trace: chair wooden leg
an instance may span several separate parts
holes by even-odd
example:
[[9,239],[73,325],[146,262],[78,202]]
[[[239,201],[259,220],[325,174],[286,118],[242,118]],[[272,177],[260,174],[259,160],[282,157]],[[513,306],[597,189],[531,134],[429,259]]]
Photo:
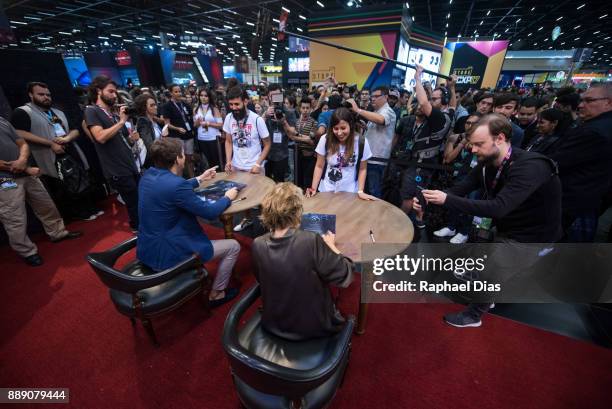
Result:
[[234,238],[233,231],[233,215],[224,214],[220,216],[220,218],[224,226],[225,239],[232,239]]
[[160,346],[158,342],[151,322],[148,318],[145,318],[141,320],[141,321],[151,341],[154,345],[155,347],[159,347]]

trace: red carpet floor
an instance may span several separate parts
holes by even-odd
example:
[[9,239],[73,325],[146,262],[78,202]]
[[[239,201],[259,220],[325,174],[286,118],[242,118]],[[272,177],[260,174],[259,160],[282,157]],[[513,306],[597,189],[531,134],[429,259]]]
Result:
[[[103,250],[129,237],[124,208],[111,205],[106,208],[106,214],[96,221],[70,224],[70,229],[82,229],[85,234],[80,240],[51,244],[46,237],[35,237],[46,265],[30,269],[7,247],[0,248],[1,269],[0,280],[0,387],[69,387],[72,408],[239,408],[239,401],[235,394],[220,339],[223,324],[230,305],[214,310],[212,317],[204,319],[199,303],[194,299],[170,315],[153,321],[162,346],[158,350],[151,346],[142,327],[133,328],[128,319],[117,313],[109,300],[107,291],[84,260],[86,252]],[[332,408],[572,408],[610,408],[612,403],[612,353],[608,350],[492,316],[488,317],[480,329],[457,330],[447,326],[440,320],[443,313],[461,307],[449,305],[423,305],[380,304],[371,306],[366,335],[354,337],[353,352],[344,385],[335,398]],[[238,266],[246,288],[253,282],[250,272],[250,239],[240,238],[243,249]],[[341,294],[341,310],[351,313],[357,312],[358,282]],[[209,228],[210,237],[220,238],[220,229]]]

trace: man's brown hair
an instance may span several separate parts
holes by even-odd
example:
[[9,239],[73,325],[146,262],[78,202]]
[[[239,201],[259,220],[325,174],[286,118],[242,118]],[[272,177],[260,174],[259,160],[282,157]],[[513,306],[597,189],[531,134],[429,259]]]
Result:
[[487,126],[489,132],[493,137],[495,141],[502,133],[505,137],[506,142],[510,142],[512,137],[512,127],[510,121],[504,116],[500,114],[491,113],[486,115],[479,119],[479,121],[471,127],[468,133],[468,137],[478,128],[482,126]]
[[183,157],[182,144],[177,138],[162,138],[153,142],[149,149],[149,156],[155,167],[163,169],[170,169],[175,164],[177,157]]

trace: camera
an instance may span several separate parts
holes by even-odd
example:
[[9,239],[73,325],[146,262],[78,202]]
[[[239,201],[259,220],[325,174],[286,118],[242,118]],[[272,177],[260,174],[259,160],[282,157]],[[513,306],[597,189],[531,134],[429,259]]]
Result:
[[284,98],[283,94],[279,92],[277,93],[271,93],[270,96],[275,109],[274,111],[274,115],[276,120],[282,120],[284,116],[284,112],[282,104],[283,104]]
[[125,106],[126,107],[125,112],[127,116],[132,117],[137,117],[138,115],[138,113],[133,103],[129,103],[125,104],[122,104],[118,105],[119,108],[123,106]]

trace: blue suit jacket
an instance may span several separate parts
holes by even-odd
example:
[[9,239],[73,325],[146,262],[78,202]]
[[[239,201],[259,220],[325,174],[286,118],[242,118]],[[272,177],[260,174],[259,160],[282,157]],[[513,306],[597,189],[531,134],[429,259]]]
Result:
[[174,174],[168,170],[153,167],[148,169],[140,180],[139,187],[139,226],[137,252],[137,256],[140,261],[154,270],[163,270],[171,267],[197,253],[204,262],[213,257],[213,248],[211,242],[198,222],[196,216],[211,219],[218,217],[223,211],[231,205],[230,198],[224,197],[212,205],[204,202],[192,190],[199,185],[195,178],[187,180]]

